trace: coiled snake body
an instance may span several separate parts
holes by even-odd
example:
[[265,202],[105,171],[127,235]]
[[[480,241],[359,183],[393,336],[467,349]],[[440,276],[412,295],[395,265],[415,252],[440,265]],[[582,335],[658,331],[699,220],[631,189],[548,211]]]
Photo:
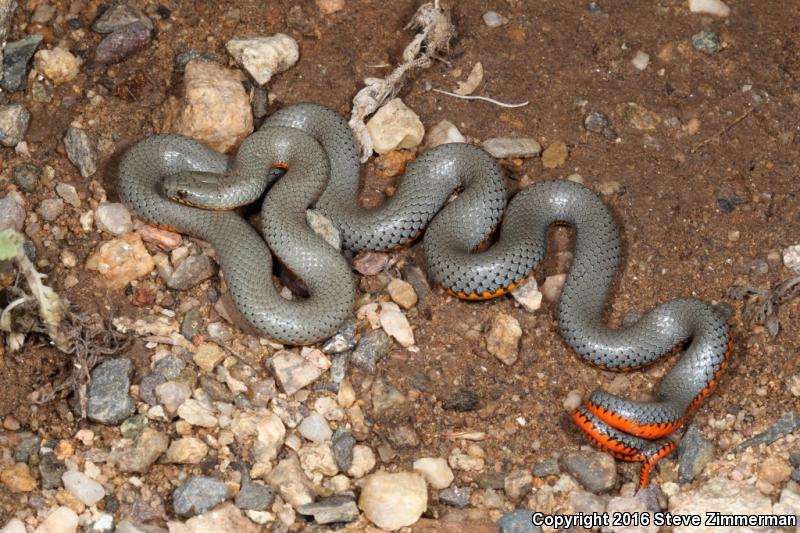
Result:
[[[546,181],[523,189],[509,203],[501,169],[487,153],[467,144],[446,144],[428,151],[410,165],[394,196],[378,209],[367,210],[358,205],[359,163],[349,126],[334,112],[316,104],[287,107],[271,116],[258,131],[245,140],[232,161],[190,139],[175,135],[154,135],[131,147],[120,163],[120,196],[142,218],[205,239],[215,247],[233,300],[246,319],[265,334],[288,344],[307,344],[332,336],[352,311],[354,292],[350,268],[343,256],[306,226],[306,209],[312,206],[329,218],[341,233],[343,246],[352,250],[385,250],[413,239],[426,228],[423,244],[429,273],[450,292],[466,299],[483,299],[506,293],[533,271],[544,256],[546,232],[553,223],[566,223],[576,228],[575,256],[562,291],[557,313],[561,336],[586,362],[613,371],[625,371],[651,364],[679,343],[691,340],[683,356],[660,383],[654,402],[635,402],[597,390],[572,417],[594,443],[620,459],[644,462],[639,485],[647,486],[652,465],[675,448],[671,441],[653,441],[678,429],[716,383],[729,355],[727,322],[711,306],[697,299],[677,299],[661,304],[626,329],[610,329],[602,317],[621,255],[618,230],[609,210],[591,190],[569,181]],[[271,282],[271,251],[305,282],[311,297],[291,301],[281,298]],[[261,210],[262,237],[239,216],[225,209],[257,200],[270,185]],[[497,240],[484,252],[474,252],[502,220]],[[451,192],[462,189],[456,200],[446,203]],[[273,169],[286,170],[281,179]]]

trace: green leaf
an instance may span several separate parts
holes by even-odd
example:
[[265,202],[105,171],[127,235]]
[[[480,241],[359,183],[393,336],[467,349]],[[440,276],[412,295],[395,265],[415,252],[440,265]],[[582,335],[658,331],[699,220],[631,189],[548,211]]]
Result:
[[0,233],[0,260],[7,260],[16,257],[19,249],[22,245],[24,241],[23,235],[12,229],[6,229]]

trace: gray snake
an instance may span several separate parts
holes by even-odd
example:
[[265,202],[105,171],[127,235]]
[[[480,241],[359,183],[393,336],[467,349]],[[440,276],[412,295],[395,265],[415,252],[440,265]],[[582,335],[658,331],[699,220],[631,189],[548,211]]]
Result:
[[[572,416],[593,442],[621,459],[645,462],[640,483],[647,486],[650,467],[675,446],[669,442],[644,440],[663,437],[680,426],[713,387],[729,355],[727,322],[710,305],[693,298],[675,299],[659,305],[629,327],[612,330],[602,318],[620,259],[620,236],[612,215],[599,197],[581,185],[567,181],[545,181],[523,189],[508,202],[503,173],[491,156],[469,144],[446,144],[427,151],[410,164],[394,195],[378,209],[365,209],[358,204],[359,168],[357,151],[347,123],[333,111],[315,104],[300,104],[277,111],[243,143],[232,160],[191,139],[176,135],[153,135],[129,148],[119,166],[120,198],[145,220],[205,239],[215,247],[233,300],[245,318],[264,334],[288,344],[309,344],[333,335],[352,312],[355,292],[350,267],[342,255],[306,226],[306,209],[313,207],[331,220],[341,233],[344,248],[352,250],[387,250],[413,239],[424,230],[423,247],[430,277],[461,298],[480,299],[506,293],[537,267],[545,253],[547,229],[555,223],[576,227],[574,258],[561,294],[557,312],[561,337],[588,363],[617,372],[648,366],[681,342],[691,340],[684,354],[659,385],[655,402],[634,402],[600,391],[593,392],[586,404]],[[271,251],[305,282],[311,297],[290,301],[280,297],[272,282]],[[228,208],[257,200],[269,188],[260,211],[263,237],[235,212],[197,208]],[[486,250],[476,254],[475,250],[503,220],[496,241]],[[453,202],[446,201],[456,189],[462,191]],[[273,169],[286,169],[279,180]]]

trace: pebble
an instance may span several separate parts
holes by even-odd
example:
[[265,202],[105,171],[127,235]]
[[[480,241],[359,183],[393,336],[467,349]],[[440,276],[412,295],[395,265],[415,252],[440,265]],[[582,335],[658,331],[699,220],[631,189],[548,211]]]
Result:
[[265,511],[271,506],[274,500],[274,492],[272,488],[258,482],[248,482],[243,484],[235,499],[235,504],[239,509],[258,511]]
[[375,414],[381,414],[389,411],[401,405],[406,402],[405,396],[396,388],[386,382],[385,380],[379,378],[374,381],[371,392],[372,408]]
[[738,453],[751,446],[755,448],[761,444],[770,444],[785,435],[788,435],[800,429],[800,415],[794,410],[783,415],[767,430],[740,444],[733,448],[732,453]]
[[105,495],[105,490],[101,484],[82,473],[75,471],[67,471],[62,476],[62,480],[64,487],[86,506],[91,507],[101,500]]
[[577,451],[566,453],[560,457],[560,467],[575,478],[584,488],[593,493],[600,493],[611,489],[617,484],[617,474],[615,461],[610,455],[595,451]]
[[273,355],[268,361],[268,367],[271,373],[275,378],[279,386],[284,393],[290,396],[317,380],[321,375],[321,370],[313,363],[296,353],[284,350],[281,350]]
[[400,98],[394,98],[381,107],[367,122],[366,127],[372,141],[374,151],[379,154],[385,154],[393,150],[417,147],[421,142],[425,133],[424,127],[417,114],[408,108]]
[[351,351],[356,346],[357,342],[354,337],[356,329],[356,320],[348,319],[334,336],[325,341],[321,349],[326,354],[338,354]]
[[0,200],[0,231],[8,229],[14,229],[20,232],[24,225],[26,214],[25,210],[21,202],[18,202],[15,194],[9,193]]
[[379,252],[367,252],[363,253],[359,253],[354,259],[352,265],[356,271],[365,276],[372,276],[382,272],[387,265],[389,260],[388,254]]
[[631,126],[638,130],[647,131],[655,130],[661,122],[661,117],[656,113],[634,102],[624,102],[617,105],[616,110],[621,119],[625,121]]
[[133,230],[133,224],[130,212],[124,204],[120,203],[106,203],[104,202],[99,204],[95,211],[95,220],[97,228],[103,231],[116,235],[122,235]]
[[68,49],[57,47],[50,50],[40,50],[35,53],[34,58],[34,66],[37,71],[49,80],[55,85],[62,84],[73,80],[78,74],[80,67],[80,63],[77,57],[72,54]]
[[721,49],[721,46],[719,36],[713,32],[704,30],[692,36],[691,41],[694,48],[709,54],[715,53]]
[[134,369],[130,360],[126,358],[119,358],[106,360],[94,368],[91,373],[91,381],[89,386],[87,412],[88,416],[91,420],[105,424],[114,425],[118,424],[134,413],[135,406],[129,392]]
[[359,511],[354,498],[348,495],[335,495],[304,505],[298,506],[297,511],[303,515],[312,515],[315,522],[319,524],[342,523],[352,522],[358,519],[359,515]]
[[146,416],[142,415],[137,415],[127,418],[120,426],[120,431],[123,437],[133,439],[137,438],[143,430],[147,422]]
[[[720,477],[716,477],[697,487],[686,492],[681,492],[669,498],[669,510],[672,514],[705,516],[705,511],[712,510],[729,515],[768,515],[772,513],[772,505],[770,499],[745,482],[739,482]],[[694,526],[678,526],[673,529],[673,533],[688,533],[698,531]],[[730,533],[753,531],[748,527],[737,528],[724,528]]]
[[607,140],[614,141],[619,137],[615,129],[606,115],[598,111],[590,111],[584,118],[584,126],[587,131],[603,135]]
[[206,456],[208,452],[208,447],[204,442],[197,438],[193,437],[185,437],[172,441],[166,453],[165,459],[167,463],[184,464],[199,464]]
[[642,71],[646,69],[650,62],[650,55],[642,51],[637,51],[631,62],[636,69]]
[[132,23],[139,23],[145,26],[151,32],[154,28],[153,22],[137,8],[127,1],[120,1],[118,0],[102,13],[93,24],[92,28],[95,32],[103,34],[107,33],[111,33]]
[[341,235],[339,231],[332,222],[331,220],[321,213],[312,209],[306,210],[306,220],[309,226],[314,232],[325,240],[329,244],[337,250],[341,250]]
[[341,427],[333,434],[332,441],[332,449],[335,461],[340,472],[346,472],[350,469],[353,463],[353,451],[356,441],[351,432],[347,431]]
[[526,470],[515,470],[508,474],[504,480],[504,490],[507,497],[515,501],[519,501],[529,493],[533,486],[533,476]]
[[23,463],[17,463],[3,469],[0,473],[0,484],[8,488],[13,493],[21,493],[30,492],[37,488],[37,483],[35,479],[32,475],[27,464]]
[[797,373],[787,378],[786,382],[787,388],[791,394],[795,397],[800,397],[800,373]]
[[44,221],[51,222],[57,219],[64,212],[64,201],[60,198],[50,198],[42,201],[36,210],[37,213]]
[[395,277],[388,285],[387,289],[392,300],[404,309],[409,309],[413,307],[417,304],[418,299],[415,291],[411,284]]
[[95,62],[101,65],[117,63],[123,60],[136,51],[144,47],[150,42],[151,34],[151,30],[141,22],[137,21],[117,29],[102,39],[95,49]]
[[518,509],[513,512],[505,515],[496,522],[500,529],[499,533],[541,533],[541,528],[533,524],[532,517],[532,512],[525,509]]
[[186,65],[180,98],[171,97],[167,102],[163,132],[183,134],[203,142],[218,151],[225,152],[237,145],[253,131],[253,120],[250,108],[250,100],[237,73],[229,69],[210,62],[194,60]]
[[446,504],[460,509],[466,507],[469,503],[472,492],[472,489],[468,487],[461,487],[451,486],[439,492],[439,500]]
[[791,478],[793,468],[787,460],[777,456],[770,456],[763,460],[758,467],[758,478],[774,486],[780,486]]
[[532,470],[532,474],[537,477],[545,477],[559,474],[560,470],[557,458],[553,457],[542,460],[537,463]]
[[135,441],[132,446],[123,446],[112,449],[109,455],[109,462],[117,465],[117,468],[122,472],[127,472],[142,473],[146,472],[153,463],[168,449],[169,439],[166,435],[150,427],[146,426]]
[[177,233],[157,228],[154,226],[146,225],[142,225],[137,228],[137,232],[144,242],[148,242],[156,245],[163,250],[170,251],[180,247],[182,243],[182,236]]
[[694,480],[703,470],[708,463],[714,458],[715,450],[714,444],[707,440],[697,427],[693,425],[686,432],[680,442],[678,450],[679,472],[679,483],[688,483]]
[[0,533],[27,533],[27,529],[22,521],[16,518],[13,518],[8,522],[0,529]]
[[21,104],[15,103],[0,105],[0,144],[7,147],[14,147],[23,140],[29,125],[31,116],[26,107]]
[[62,182],[56,185],[55,190],[59,197],[60,197],[68,204],[74,207],[80,207],[80,198],[75,187],[73,185]]
[[492,28],[496,28],[504,25],[510,22],[508,18],[494,11],[486,11],[482,17],[484,22],[487,27]]
[[226,484],[217,478],[202,476],[191,476],[178,488],[172,494],[174,510],[179,516],[188,517],[204,513],[226,500],[228,496],[228,490]]
[[538,285],[535,279],[532,277],[517,287],[511,292],[512,297],[525,309],[530,312],[540,309],[543,297],[542,293],[538,290]]
[[21,90],[23,88],[27,73],[27,67],[36,50],[43,38],[40,34],[32,34],[20,40],[8,43],[5,48],[2,59],[2,77],[0,80],[0,88],[6,91],[13,92]]
[[330,444],[322,442],[304,445],[297,453],[301,466],[310,479],[318,480],[325,476],[333,476],[339,473],[338,467],[335,460]]
[[269,412],[259,417],[256,423],[256,428],[257,436],[255,445],[253,449],[253,455],[255,460],[260,463],[269,463],[277,457],[284,443],[286,435],[286,428],[283,422],[279,416],[272,412]]
[[347,469],[347,474],[352,477],[357,479],[361,478],[373,470],[376,464],[376,458],[374,452],[369,446],[363,445],[355,445],[352,450],[352,461],[351,466]]
[[269,474],[268,481],[271,487],[278,491],[281,497],[294,508],[311,503],[315,500],[315,493],[313,484],[309,481],[302,469],[296,456],[291,456],[280,461]]
[[218,426],[218,418],[214,416],[210,408],[198,400],[190,398],[183,402],[177,410],[177,415],[183,420],[194,426],[212,428]]
[[443,144],[452,143],[463,143],[467,140],[454,124],[446,120],[442,120],[428,130],[426,142],[428,148],[432,148]]
[[413,464],[413,470],[421,475],[433,489],[440,490],[450,486],[454,479],[454,474],[444,458],[435,457],[419,458]]
[[363,335],[357,345],[350,358],[355,365],[370,373],[375,373],[377,369],[377,363],[386,355],[390,352],[394,344],[390,336],[384,330],[373,330]]
[[39,450],[41,439],[37,434],[30,434],[21,440],[14,451],[14,460],[20,462],[27,463],[31,456],[39,452]]
[[315,0],[315,3],[322,13],[326,15],[334,13],[342,10],[345,6],[345,0]]
[[[206,512],[193,517],[188,520],[183,524],[176,522],[168,522],[169,531],[176,533],[210,533],[225,532],[248,533],[258,533],[262,530],[230,502],[218,506]],[[158,528],[148,529],[143,533],[163,533],[164,529]]]
[[541,152],[541,146],[538,142],[531,138],[490,138],[481,143],[482,146],[489,154],[498,159],[524,158],[537,157]]
[[442,402],[442,408],[446,410],[451,410],[459,412],[469,412],[475,410],[478,403],[478,397],[471,389],[459,389]]
[[559,141],[551,144],[542,152],[542,163],[545,168],[554,169],[563,165],[567,158],[568,154],[568,149],[565,143]]
[[510,366],[516,362],[518,358],[518,352],[520,339],[522,335],[522,329],[517,319],[510,315],[501,313],[494,316],[486,337],[486,342],[487,350],[505,364]]
[[796,274],[800,275],[800,243],[795,245],[789,246],[783,249],[782,253],[783,263],[786,268],[792,271]]
[[553,303],[558,301],[560,297],[561,291],[566,280],[566,274],[555,274],[547,277],[541,287],[541,291],[544,298],[548,301]]
[[211,373],[217,365],[225,359],[226,355],[222,348],[218,344],[207,342],[200,345],[192,357],[195,364],[202,370]]
[[70,126],[67,131],[64,137],[64,143],[68,158],[79,170],[82,177],[87,178],[95,174],[97,168],[96,166],[97,154],[94,145],[87,132],[82,128]]
[[156,265],[137,233],[130,233],[101,244],[93,254],[86,260],[86,268],[101,273],[103,284],[112,289],[121,289],[129,283],[150,273]]
[[155,395],[159,404],[161,404],[168,415],[172,415],[176,414],[179,408],[191,395],[191,389],[186,384],[175,381],[167,381],[156,386],[155,391]]
[[728,17],[730,13],[730,8],[721,0],[689,0],[689,8],[692,13],[706,13],[721,17]]
[[66,466],[64,462],[58,459],[54,453],[50,452],[41,454],[38,467],[43,489],[56,489],[62,486],[62,475],[66,470]]
[[66,506],[62,506],[57,508],[51,513],[47,517],[32,533],[73,533],[77,531],[79,523],[79,517],[75,511]]
[[379,527],[388,530],[393,530],[414,524],[427,508],[427,489],[425,481],[419,474],[408,472],[391,473],[379,472],[368,476],[364,481],[358,503],[359,507],[370,521]]
[[186,364],[183,359],[172,355],[167,355],[155,361],[152,365],[152,369],[163,376],[168,380],[175,380],[179,378],[181,371],[185,368]]
[[569,391],[566,397],[563,401],[562,404],[565,410],[570,413],[576,409],[580,406],[583,400],[583,394],[578,390],[574,389]]
[[314,442],[323,442],[331,439],[333,432],[330,428],[326,419],[320,414],[316,412],[313,412],[303,419],[303,420],[297,428],[301,435],[308,440]]
[[34,192],[35,187],[41,175],[41,170],[36,165],[23,163],[14,166],[12,173],[13,180],[16,184],[23,192],[30,193]]
[[381,304],[380,317],[380,324],[384,331],[398,342],[402,347],[409,347],[414,345],[415,341],[413,332],[407,318],[395,303],[389,302],[385,302]]
[[291,36],[281,33],[266,37],[260,37],[233,39],[226,43],[226,49],[245,69],[260,86],[269,82],[273,75],[288,70],[299,60],[299,48],[297,43]]

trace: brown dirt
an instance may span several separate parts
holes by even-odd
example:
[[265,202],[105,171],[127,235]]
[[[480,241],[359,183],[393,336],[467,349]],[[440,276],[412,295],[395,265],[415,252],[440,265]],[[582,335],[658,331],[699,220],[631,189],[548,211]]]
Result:
[[[734,11],[729,20],[688,14],[683,1],[641,2],[600,2],[604,14],[593,16],[583,2],[506,2],[493,7],[511,19],[507,26],[490,30],[480,18],[488,6],[476,0],[455,2],[454,20],[459,32],[447,60],[415,76],[400,95],[429,127],[446,118],[473,140],[499,136],[535,137],[543,146],[562,140],[570,149],[565,166],[545,170],[538,158],[524,161],[510,187],[579,172],[591,188],[609,179],[621,183],[621,193],[605,197],[623,229],[625,259],[609,314],[616,323],[626,312],[646,310],[672,297],[694,295],[714,302],[725,300],[728,287],[738,282],[768,288],[790,275],[782,265],[771,263],[768,274],[749,273],[748,264],[799,241],[798,183],[800,94],[800,5],[774,0],[729,2]],[[610,383],[614,376],[583,365],[558,337],[551,302],[534,314],[516,308],[509,297],[478,304],[455,301],[436,288],[425,306],[410,315],[420,350],[416,355],[398,350],[379,364],[378,375],[408,394],[420,373],[432,379],[432,391],[418,393],[412,408],[392,420],[375,419],[376,436],[398,423],[411,425],[422,440],[419,448],[399,450],[399,464],[423,455],[446,453],[455,443],[443,435],[449,431],[476,430],[490,434],[484,444],[490,469],[503,472],[586,442],[565,419],[561,402],[572,388],[587,392]],[[57,88],[51,105],[25,100],[34,117],[27,137],[35,163],[55,166],[58,176],[86,192],[89,186],[64,157],[61,142],[66,125],[79,115],[95,121],[85,125],[115,147],[115,156],[100,161],[99,179],[113,198],[116,158],[125,147],[152,132],[159,105],[176,88],[175,57],[192,48],[229,62],[223,44],[232,37],[288,31],[283,18],[293,2],[214,2],[162,1],[172,17],[159,23],[159,35],[149,48],[108,69],[87,63],[76,82]],[[276,107],[302,101],[322,102],[345,115],[363,78],[388,74],[376,65],[395,62],[411,34],[403,29],[418,4],[404,0],[384,9],[364,0],[348,0],[344,11],[323,17],[311,1],[301,3],[318,32],[313,38],[288,29],[301,45],[301,61],[270,84]],[[798,370],[800,300],[780,309],[783,330],[777,339],[743,327],[738,301],[732,324],[737,347],[727,373],[695,418],[703,421],[743,407],[753,415],[745,433],[761,430],[794,404],[784,380]],[[0,416],[12,413],[27,427],[64,437],[76,428],[63,417],[65,399],[34,410],[27,399],[33,390],[66,374],[69,361],[47,347],[0,358]],[[465,335],[470,330],[482,330],[498,312],[513,314],[523,327],[520,361],[508,368],[487,353],[480,340]],[[82,310],[110,316],[140,314],[130,296],[101,290],[85,272],[79,285],[65,294]],[[451,90],[479,60],[487,73],[478,92],[507,102],[531,101],[527,107],[506,110],[481,102],[465,102],[424,90],[426,85]],[[94,234],[73,236],[47,249],[37,242],[39,254],[54,265],[50,277],[59,288],[64,272],[58,261],[59,250],[69,246],[83,261],[101,238]],[[614,110],[622,102],[635,102],[658,113],[665,122],[649,133],[630,128]],[[600,110],[609,116],[623,141],[615,144],[582,128],[587,111]],[[465,387],[479,396],[478,410],[467,414],[443,410],[440,402]],[[690,37],[704,28],[720,33],[724,48],[712,56],[692,49]],[[652,389],[666,366],[631,376],[631,397]],[[366,200],[377,202],[388,182],[367,174]],[[72,50],[91,51],[100,38],[87,28],[83,41],[66,40]],[[9,187],[11,166],[23,160],[4,148],[2,185]],[[651,65],[640,73],[629,62],[638,49],[651,54]],[[699,119],[699,131],[692,135],[664,123],[674,116],[683,124]],[[397,255],[419,261],[419,245]],[[369,377],[355,370],[353,378],[357,391]],[[540,281],[557,266],[551,261],[536,275]],[[17,13],[17,23],[26,19],[30,0]],[[720,135],[716,134],[749,109],[747,116]],[[729,213],[720,206],[733,198],[738,202]],[[93,92],[105,98],[95,107],[89,102]],[[568,249],[568,239],[559,238],[554,249]],[[91,24],[92,3],[80,17]],[[68,2],[57,2],[59,14],[66,12]],[[2,94],[0,101],[22,99]]]

